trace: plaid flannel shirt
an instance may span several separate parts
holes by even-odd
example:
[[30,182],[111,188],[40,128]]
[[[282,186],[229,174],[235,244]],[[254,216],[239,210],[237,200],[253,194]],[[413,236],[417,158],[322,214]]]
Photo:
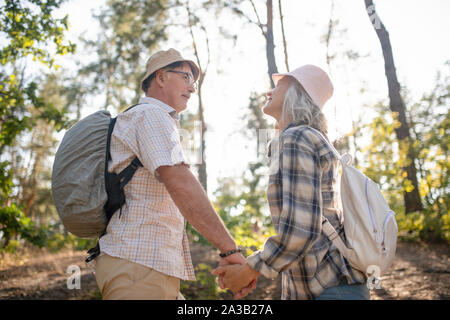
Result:
[[322,232],[322,214],[326,217],[345,241],[342,212],[339,208],[338,196],[336,189],[337,159],[330,148],[320,136],[308,127],[292,123],[281,132],[278,138],[272,141],[270,151],[271,166],[267,196],[273,223],[277,234],[266,240],[263,249],[252,254],[248,259],[249,265],[266,277],[274,279],[282,272],[282,299],[290,300],[301,299],[314,299],[326,289],[338,285],[344,277],[349,284],[364,283],[366,277],[360,271],[353,269],[332,243]]

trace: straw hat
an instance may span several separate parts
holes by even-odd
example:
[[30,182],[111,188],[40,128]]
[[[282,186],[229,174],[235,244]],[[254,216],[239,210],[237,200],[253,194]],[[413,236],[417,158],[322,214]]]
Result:
[[156,71],[169,65],[175,62],[181,61],[186,62],[192,67],[193,72],[194,80],[197,80],[199,75],[199,69],[197,65],[193,61],[184,59],[178,51],[172,48],[168,49],[170,50],[164,51],[159,51],[152,55],[148,60],[146,66],[146,73],[141,82],[141,90],[142,86],[144,80]]

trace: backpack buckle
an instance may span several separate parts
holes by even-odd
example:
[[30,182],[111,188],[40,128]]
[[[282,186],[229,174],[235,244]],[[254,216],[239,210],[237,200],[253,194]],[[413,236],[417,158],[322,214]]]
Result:
[[134,171],[138,169],[138,168],[142,166],[141,162],[140,161],[136,156],[131,163],[130,165],[131,167]]
[[90,249],[86,252],[90,255],[85,259],[85,261],[87,264],[96,258],[100,253],[100,247],[98,242],[97,245],[93,248]]

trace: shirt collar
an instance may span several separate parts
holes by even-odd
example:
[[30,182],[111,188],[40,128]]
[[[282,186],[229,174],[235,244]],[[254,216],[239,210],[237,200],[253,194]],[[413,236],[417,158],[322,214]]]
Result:
[[295,126],[305,125],[306,124],[299,122],[295,122],[295,121],[290,123],[280,132],[283,133],[288,129]]
[[179,120],[179,116],[174,108],[163,102],[162,101],[155,98],[146,96],[147,97],[141,97],[139,101],[139,104],[151,104],[155,105],[155,104],[160,107],[168,113],[174,118],[177,120]]

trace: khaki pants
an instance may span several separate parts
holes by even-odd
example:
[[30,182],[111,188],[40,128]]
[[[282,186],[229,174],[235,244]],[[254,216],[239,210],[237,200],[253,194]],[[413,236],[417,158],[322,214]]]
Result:
[[179,291],[180,289],[180,279],[175,277],[169,276],[155,270],[146,266],[123,259],[103,254],[96,259],[95,273],[97,284],[104,300],[185,300]]

